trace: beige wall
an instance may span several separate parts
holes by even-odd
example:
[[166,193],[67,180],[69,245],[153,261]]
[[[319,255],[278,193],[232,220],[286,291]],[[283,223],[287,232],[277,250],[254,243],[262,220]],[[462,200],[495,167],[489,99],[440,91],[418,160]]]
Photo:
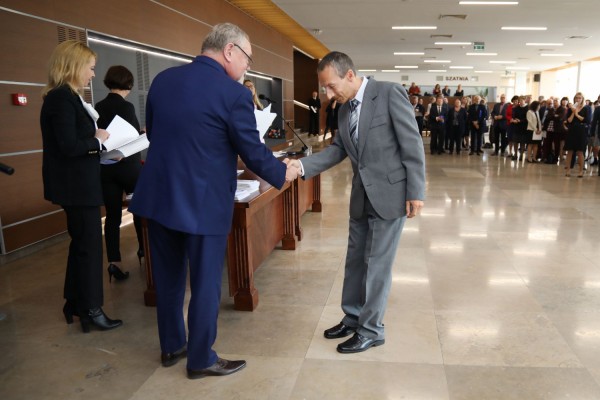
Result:
[[[214,24],[226,21],[236,23],[250,35],[253,46],[253,70],[281,78],[283,82],[284,115],[293,122],[294,115],[293,98],[293,43],[272,29],[245,14],[224,0],[162,0],[161,4],[147,0],[104,0],[100,1],[80,0],[0,0],[0,146],[0,162],[13,166],[16,171],[13,176],[0,175],[0,219],[5,248],[9,252],[66,231],[65,220],[60,209],[44,200],[41,173],[42,146],[39,119],[41,104],[40,92],[46,80],[45,65],[52,50],[59,42],[59,29],[85,40],[88,30],[190,55],[198,55],[202,39]],[[26,93],[29,103],[24,107],[11,106],[11,93]]]

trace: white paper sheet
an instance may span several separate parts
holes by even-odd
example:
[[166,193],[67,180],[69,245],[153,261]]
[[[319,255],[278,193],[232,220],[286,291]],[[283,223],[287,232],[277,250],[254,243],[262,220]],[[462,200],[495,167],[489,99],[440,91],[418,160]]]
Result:
[[107,151],[113,150],[129,142],[136,140],[140,136],[138,130],[130,124],[117,114],[106,129],[110,135],[108,139],[102,144],[106,147]]
[[271,106],[270,103],[267,107],[262,110],[255,109],[255,116],[257,123],[257,129],[259,133],[259,137],[262,143],[264,143],[264,136],[268,130],[271,126],[277,114],[270,112]]

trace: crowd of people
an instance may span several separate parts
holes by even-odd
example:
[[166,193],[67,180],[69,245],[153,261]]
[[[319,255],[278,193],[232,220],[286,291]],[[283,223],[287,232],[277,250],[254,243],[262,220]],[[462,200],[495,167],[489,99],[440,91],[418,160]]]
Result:
[[[571,101],[568,97],[551,97],[545,100],[542,95],[537,100],[533,100],[531,95],[521,96],[514,95],[508,103],[504,94],[500,95],[500,100],[489,110],[485,100],[480,95],[457,97],[452,106],[448,104],[448,99],[441,91],[426,107],[423,103],[423,97],[416,95],[410,97],[419,131],[423,134],[426,130],[431,134],[429,154],[460,154],[461,150],[469,150],[469,155],[482,155],[484,133],[489,132],[489,146],[492,150],[490,156],[506,156],[515,161],[554,164],[565,162],[566,177],[570,175],[576,163],[578,167],[577,176],[582,177],[586,164],[598,166],[600,143],[599,133],[600,117],[600,95],[595,102],[584,99],[583,93],[577,92]],[[433,92],[440,88],[438,84]]]

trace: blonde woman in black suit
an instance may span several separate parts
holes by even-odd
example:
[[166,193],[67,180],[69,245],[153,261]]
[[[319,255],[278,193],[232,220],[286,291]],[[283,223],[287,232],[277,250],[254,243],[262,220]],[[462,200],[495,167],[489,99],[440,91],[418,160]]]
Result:
[[102,143],[109,138],[107,130],[97,129],[95,122],[98,116],[94,109],[82,99],[79,94],[95,75],[96,54],[81,42],[70,40],[57,45],[51,56],[48,69],[48,82],[43,92],[43,102],[40,118],[43,142],[43,164],[42,169],[45,199],[62,207],[66,213],[68,231],[71,238],[68,257],[64,291],[65,304],[63,310],[67,323],[72,323],[74,315],[79,316],[83,331],[88,333],[91,325],[106,331],[122,325],[122,321],[109,319],[102,310],[103,298],[102,267],[102,239],[100,207],[102,203],[102,190],[100,180],[100,160],[99,155],[103,148]]

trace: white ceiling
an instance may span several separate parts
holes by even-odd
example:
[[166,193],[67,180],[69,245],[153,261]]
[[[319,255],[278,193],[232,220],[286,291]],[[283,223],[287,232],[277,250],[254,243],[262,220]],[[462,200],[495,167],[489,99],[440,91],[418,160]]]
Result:
[[[430,69],[445,69],[451,71],[450,66],[474,66],[473,70],[489,70],[505,73],[507,67],[528,67],[532,73],[600,56],[600,0],[520,0],[518,5],[506,6],[459,5],[459,0],[272,0],[275,4],[310,32],[318,29],[323,31],[315,36],[329,49],[345,52],[352,58],[357,69],[392,69],[399,65],[418,65],[418,70],[402,70],[425,72]],[[466,52],[473,52],[473,46],[446,46],[434,45],[438,41],[485,42],[485,52],[495,52],[498,56],[466,56]],[[502,26],[546,26],[547,31],[502,31]],[[437,26],[437,30],[392,30],[392,26],[417,25]],[[526,46],[525,42],[563,43],[563,46]],[[542,57],[542,49],[547,49],[546,53],[573,54],[569,57]],[[430,64],[423,61],[432,58],[452,61],[444,64]],[[447,14],[467,14],[466,20],[439,16]],[[398,56],[393,52],[424,52],[424,55]],[[492,60],[517,62],[511,65],[491,64]],[[432,38],[431,35],[452,35],[451,38]],[[587,36],[589,39],[566,39],[571,36]]]

